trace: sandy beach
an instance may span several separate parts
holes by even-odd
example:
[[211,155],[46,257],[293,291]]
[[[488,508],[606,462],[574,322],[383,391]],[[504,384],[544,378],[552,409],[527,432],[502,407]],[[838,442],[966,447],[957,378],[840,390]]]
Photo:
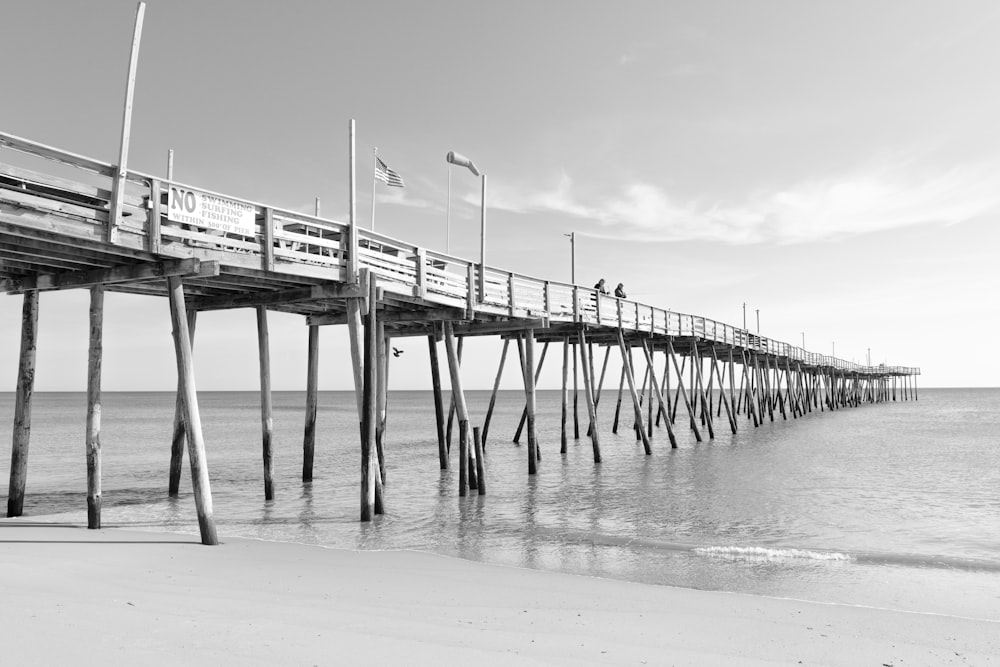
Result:
[[415,552],[359,552],[293,544],[224,538],[219,547],[203,547],[194,536],[115,530],[88,531],[82,527],[0,519],[0,584],[5,664],[233,664],[331,665],[346,664],[506,664],[713,665],[725,664],[882,665],[1000,665],[1000,623],[986,621],[665,587],[488,565]]

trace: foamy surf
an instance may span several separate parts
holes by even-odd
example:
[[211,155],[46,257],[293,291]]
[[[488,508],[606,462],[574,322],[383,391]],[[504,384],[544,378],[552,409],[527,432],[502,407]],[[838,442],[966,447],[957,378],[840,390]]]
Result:
[[691,550],[700,555],[724,559],[758,561],[780,561],[792,559],[801,559],[827,561],[852,561],[856,559],[849,554],[837,552],[827,552],[788,548],[745,547],[741,546],[711,546],[707,547],[696,547]]

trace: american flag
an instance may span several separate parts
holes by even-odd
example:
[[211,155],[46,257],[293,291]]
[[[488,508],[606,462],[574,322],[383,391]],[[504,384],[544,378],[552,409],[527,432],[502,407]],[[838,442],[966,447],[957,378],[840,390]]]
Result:
[[375,178],[384,182],[389,186],[398,187],[404,187],[404,182],[401,176],[396,172],[388,167],[381,159],[376,157]]

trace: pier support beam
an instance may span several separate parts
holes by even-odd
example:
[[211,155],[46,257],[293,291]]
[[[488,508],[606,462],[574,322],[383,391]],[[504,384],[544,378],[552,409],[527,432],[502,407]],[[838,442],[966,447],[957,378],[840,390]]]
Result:
[[319,325],[308,326],[307,376],[306,387],[306,402],[303,447],[303,458],[302,481],[306,483],[313,481],[313,468],[315,448],[315,437],[318,402],[319,331]]
[[30,440],[31,416],[35,369],[38,313],[38,290],[24,292],[22,311],[20,354],[16,390],[7,513],[7,517],[18,517],[22,515],[27,473],[27,460]]
[[[168,484],[168,497],[178,497],[182,471],[187,425],[185,419],[186,412],[183,403],[183,393],[180,386],[180,380],[178,377],[173,432],[171,446],[171,454]],[[193,349],[197,317],[197,311],[192,309],[186,309],[187,328],[193,355]]]
[[630,358],[629,349],[626,345],[624,339],[621,328],[617,332],[618,343],[622,358],[623,366],[623,370],[629,389],[633,404],[635,423],[646,454],[651,455],[651,447],[649,439],[643,426],[642,411],[641,406],[635,384],[634,374]]
[[568,337],[563,342],[562,374],[561,379],[561,420],[560,443],[560,453],[563,454],[567,453],[568,438],[567,433],[568,401],[568,378],[569,356],[570,345]]
[[[690,426],[695,436],[697,442],[702,442],[702,437],[700,431],[697,426],[695,417],[695,413],[684,386],[683,381],[683,370],[678,366],[674,349],[671,340],[667,340],[667,353],[670,357],[673,365],[678,376],[678,389],[686,407],[690,418]],[[694,359],[692,359],[692,369],[694,364]]]
[[167,283],[173,335],[180,387],[184,406],[188,455],[192,476],[192,484],[202,543],[208,545],[219,544],[214,521],[212,499],[195,382],[193,359],[187,323],[183,285],[180,277],[168,277]]
[[380,477],[375,449],[377,410],[377,377],[377,317],[375,281],[369,280],[368,314],[364,319],[363,338],[363,371],[361,441],[360,519],[364,522],[372,521],[376,497],[376,479]]
[[537,462],[540,458],[535,426],[536,404],[535,381],[533,370],[534,366],[534,332],[531,328],[524,332],[525,350],[524,381],[527,404],[527,431],[528,441],[529,475],[537,474]]
[[460,371],[460,366],[452,323],[448,321],[444,321],[444,337],[451,382],[453,400],[458,417],[459,425],[459,496],[465,496],[468,492],[468,467],[469,463],[468,450],[468,432],[469,418]]
[[104,288],[100,285],[90,287],[88,371],[87,394],[86,438],[85,449],[86,453],[88,529],[99,529],[101,525],[101,515],[102,481],[100,432],[101,428],[101,379],[103,348],[103,328]]
[[666,415],[666,410],[660,385],[657,383],[654,371],[654,360],[650,348],[645,339],[642,339],[642,345],[644,354],[651,377],[651,386],[657,401],[657,417],[663,416],[670,443],[672,449],[676,449],[678,445],[669,419]]
[[594,459],[595,463],[601,463],[601,455],[596,416],[596,403],[594,393],[594,378],[591,350],[584,333],[581,329],[578,333],[578,340],[581,353],[584,379],[585,397],[587,405],[590,428],[589,432],[592,442]]
[[441,388],[440,369],[436,334],[429,334],[428,339],[433,395],[438,442],[438,448],[440,469],[446,471],[449,467],[449,459],[444,427],[443,397]]
[[258,341],[260,388],[262,440],[262,456],[265,500],[273,500],[274,496],[273,479],[273,419],[270,372],[269,338],[266,306],[256,306]]
[[504,340],[497,373],[495,379],[487,412],[484,421],[484,425],[482,431],[482,439],[481,444],[484,451],[486,447],[489,427],[494,409],[499,386],[502,376],[509,347],[510,338]]

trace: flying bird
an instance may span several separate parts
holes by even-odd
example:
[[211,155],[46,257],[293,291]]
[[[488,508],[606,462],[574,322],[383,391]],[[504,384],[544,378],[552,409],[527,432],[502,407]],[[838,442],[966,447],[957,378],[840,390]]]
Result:
[[394,357],[399,357],[404,351],[399,349],[395,347],[392,347],[392,352]]

